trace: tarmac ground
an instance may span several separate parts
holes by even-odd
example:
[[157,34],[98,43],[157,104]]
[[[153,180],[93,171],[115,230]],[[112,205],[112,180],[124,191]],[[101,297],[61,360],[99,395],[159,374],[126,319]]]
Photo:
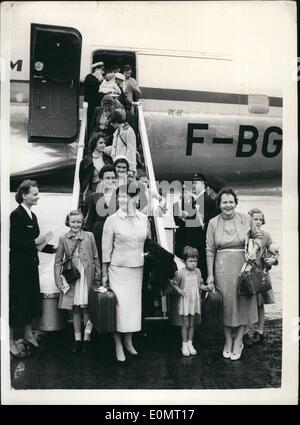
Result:
[[72,326],[69,322],[66,329],[56,332],[44,332],[39,335],[40,347],[33,356],[22,360],[11,359],[11,387],[17,390],[22,389],[240,389],[277,388],[281,386],[282,342],[282,322],[278,319],[267,321],[265,325],[265,340],[263,344],[244,349],[241,359],[237,361],[226,360],[222,357],[223,341],[223,333],[221,329],[213,330],[200,326],[196,329],[194,343],[198,352],[197,356],[184,358],[180,350],[181,345],[180,328],[171,325],[166,321],[155,321],[147,322],[143,332],[134,335],[134,343],[142,357],[136,359],[128,358],[125,365],[119,366],[115,360],[112,334],[98,334],[93,331],[90,350],[87,354],[73,354],[70,349],[73,342]]

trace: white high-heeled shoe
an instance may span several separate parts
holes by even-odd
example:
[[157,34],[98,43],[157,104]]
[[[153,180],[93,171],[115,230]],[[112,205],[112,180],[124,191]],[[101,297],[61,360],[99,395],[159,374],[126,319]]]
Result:
[[226,359],[230,359],[232,354],[233,353],[223,350],[223,357]]
[[233,353],[232,351],[230,358],[232,361],[239,360],[241,357],[244,346],[242,343],[240,351],[236,353]]
[[115,351],[116,353],[116,357],[117,361],[121,363],[121,362],[125,362],[126,360],[125,354],[124,353],[123,348],[119,348],[118,350],[116,347]]
[[125,350],[131,355],[133,356],[137,356],[139,355],[138,353],[133,346],[134,345],[128,346],[124,345]]

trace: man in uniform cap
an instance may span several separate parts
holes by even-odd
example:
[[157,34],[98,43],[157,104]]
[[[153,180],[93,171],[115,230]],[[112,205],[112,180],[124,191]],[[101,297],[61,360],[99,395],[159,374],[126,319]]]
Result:
[[205,193],[205,189],[206,177],[201,173],[194,173],[192,177],[192,189],[194,198],[197,199],[197,198]]
[[[197,215],[199,218],[198,225],[191,229],[193,231],[185,230],[184,233],[188,235],[188,240],[184,240],[184,244],[192,246],[198,249],[199,253],[198,266],[201,271],[202,276],[205,282],[207,277],[206,254],[206,234],[209,220],[220,213],[216,206],[215,200],[208,194],[206,189],[208,182],[214,181],[214,182],[218,181],[220,186],[221,181],[210,176],[209,179],[201,173],[199,172],[192,175],[192,191],[194,214],[197,210]],[[216,189],[217,184],[209,183]],[[178,221],[177,225],[182,226]],[[212,189],[211,186],[208,188]],[[222,185],[221,188],[225,186]]]
[[[184,246],[188,245],[198,249],[200,254],[201,243],[203,232],[204,222],[203,196],[205,193],[205,187],[204,183],[205,179],[204,174],[196,173],[191,176],[191,180],[185,184],[181,199],[173,205],[174,220],[178,228],[175,234],[175,252],[177,256],[182,257],[182,253]],[[202,271],[202,258],[199,257],[198,266]]]
[[205,182],[206,180],[206,178],[204,174],[199,172],[195,173],[194,173],[192,177],[192,181],[201,181]]
[[98,95],[99,90],[99,86],[103,79],[104,69],[104,63],[100,61],[92,64],[92,73],[88,74],[85,79],[84,84],[84,101],[88,103],[87,118],[88,140],[89,138],[89,133],[90,125],[95,108],[100,105],[99,93]]
[[100,61],[98,62],[96,62],[92,64],[92,69],[97,69],[95,68],[102,69],[104,68],[104,62]]

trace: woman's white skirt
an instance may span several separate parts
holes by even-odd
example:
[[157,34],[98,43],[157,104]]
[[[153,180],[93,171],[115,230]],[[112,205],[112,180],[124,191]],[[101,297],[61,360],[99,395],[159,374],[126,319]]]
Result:
[[110,288],[114,291],[117,299],[116,314],[116,330],[119,332],[136,332],[141,330],[141,318],[142,294],[143,266],[139,267],[122,267],[110,265],[108,271]]

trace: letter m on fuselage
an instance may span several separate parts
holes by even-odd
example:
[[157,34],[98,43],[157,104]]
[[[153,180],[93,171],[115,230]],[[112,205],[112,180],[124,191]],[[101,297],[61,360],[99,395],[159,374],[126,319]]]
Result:
[[16,68],[16,71],[22,71],[22,66],[23,60],[20,59],[18,60],[14,63],[13,61],[10,61],[10,65],[11,69],[12,70]]

